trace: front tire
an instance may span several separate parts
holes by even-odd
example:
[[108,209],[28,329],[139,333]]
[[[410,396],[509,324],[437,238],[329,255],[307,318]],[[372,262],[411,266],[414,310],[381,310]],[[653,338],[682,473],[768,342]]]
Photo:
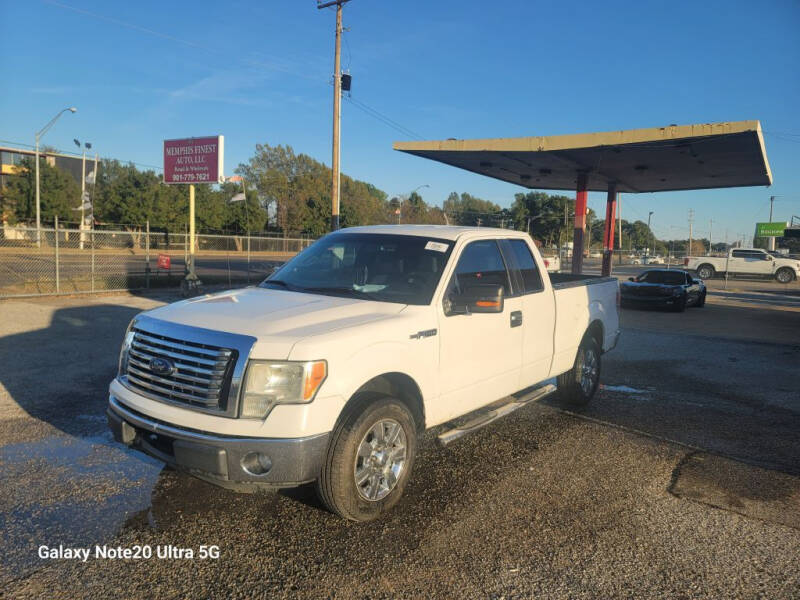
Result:
[[678,298],[673,306],[673,311],[678,312],[684,312],[687,307],[687,296],[684,294]]
[[586,335],[580,345],[578,351],[573,368],[561,375],[557,379],[559,398],[565,403],[575,407],[585,406],[590,402],[597,390],[599,383],[601,367],[601,349],[595,338],[590,335]]
[[708,264],[704,264],[697,268],[697,273],[700,279],[710,279],[714,277],[715,271],[714,267]]
[[782,267],[776,272],[775,277],[778,282],[785,284],[791,283],[795,278],[795,274],[790,268]]
[[417,445],[415,420],[405,404],[393,398],[385,398],[356,402],[334,430],[321,474],[317,482],[317,491],[321,500],[329,510],[347,519],[360,522],[373,520],[381,516],[398,502],[411,473]]
[[703,292],[700,296],[697,303],[696,307],[700,308],[704,307],[706,300],[707,292]]

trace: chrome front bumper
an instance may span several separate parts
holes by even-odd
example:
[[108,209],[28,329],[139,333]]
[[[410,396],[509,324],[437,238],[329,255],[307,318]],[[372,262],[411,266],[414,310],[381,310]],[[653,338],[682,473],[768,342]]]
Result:
[[[172,426],[152,419],[123,405],[116,397],[110,395],[107,416],[109,425],[117,441],[154,457],[174,467],[216,484],[241,491],[253,491],[259,488],[294,487],[317,479],[327,450],[329,433],[302,438],[260,438],[221,436]],[[259,453],[267,458],[260,463],[270,465],[264,473],[256,474],[246,468],[253,453]]]

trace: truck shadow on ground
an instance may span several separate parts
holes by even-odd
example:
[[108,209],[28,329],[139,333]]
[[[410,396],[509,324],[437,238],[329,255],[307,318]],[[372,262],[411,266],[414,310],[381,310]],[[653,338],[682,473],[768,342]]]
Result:
[[[113,304],[92,304],[59,309],[54,312],[48,327],[0,337],[0,356],[2,360],[0,383],[6,390],[11,400],[33,418],[51,425],[69,435],[80,436],[90,435],[105,427],[104,420],[108,385],[116,375],[119,349],[127,324],[141,309]],[[89,416],[99,419],[80,418]]]

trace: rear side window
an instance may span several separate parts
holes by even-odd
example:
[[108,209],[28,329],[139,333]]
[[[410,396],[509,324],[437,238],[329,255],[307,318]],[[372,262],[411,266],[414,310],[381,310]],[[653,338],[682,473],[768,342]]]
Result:
[[534,258],[527,244],[524,240],[516,239],[501,240],[501,245],[504,253],[511,263],[511,268],[518,272],[521,280],[521,286],[523,293],[527,294],[542,291],[543,285],[540,273]]
[[474,284],[486,284],[503,285],[505,295],[510,295],[511,291],[505,263],[495,240],[483,240],[473,242],[466,246],[459,258],[451,287],[454,285],[459,292],[467,285]]
[[761,259],[766,260],[766,253],[756,251],[748,250],[734,250],[732,256],[738,258]]

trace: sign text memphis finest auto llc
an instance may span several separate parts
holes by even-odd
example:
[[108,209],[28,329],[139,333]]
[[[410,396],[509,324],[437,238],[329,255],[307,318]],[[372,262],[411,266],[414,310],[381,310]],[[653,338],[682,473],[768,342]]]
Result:
[[224,136],[205,137],[171,140],[164,140],[164,182],[168,184],[183,184],[216,183],[221,182],[223,174]]

